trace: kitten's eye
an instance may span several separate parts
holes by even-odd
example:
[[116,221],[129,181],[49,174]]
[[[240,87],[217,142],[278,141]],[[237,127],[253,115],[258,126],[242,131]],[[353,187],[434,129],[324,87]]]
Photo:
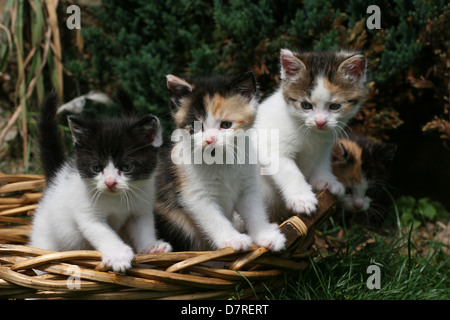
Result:
[[351,194],[352,193],[352,189],[350,188],[346,188],[345,190],[345,194]]
[[220,124],[220,128],[224,129],[228,129],[231,128],[232,124],[232,122],[228,121],[222,121]]
[[103,170],[101,166],[97,165],[93,165],[92,164],[91,169],[94,173],[99,173]]
[[336,110],[340,109],[341,105],[336,103],[332,103],[334,104],[330,104],[329,108],[332,110]]
[[303,109],[308,110],[312,109],[313,108],[312,104],[306,101],[302,101],[304,102],[301,102],[301,105]]
[[132,164],[124,163],[120,168],[121,171],[125,173],[126,173],[130,172],[133,168],[133,165]]

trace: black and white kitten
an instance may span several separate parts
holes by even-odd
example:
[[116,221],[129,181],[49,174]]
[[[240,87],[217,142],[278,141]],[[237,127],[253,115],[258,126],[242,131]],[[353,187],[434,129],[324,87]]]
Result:
[[34,218],[30,246],[57,251],[88,249],[94,249],[102,252],[102,263],[116,271],[124,271],[130,267],[135,253],[162,252],[171,251],[171,246],[167,243],[156,239],[155,232],[153,210],[155,194],[155,169],[157,165],[158,150],[162,143],[162,131],[158,118],[150,114],[143,117],[127,117],[119,119],[87,120],[74,115],[68,117],[74,145],[74,156],[66,160],[56,118],[57,99],[55,95],[51,95],[41,108],[39,125],[41,156],[48,184]]

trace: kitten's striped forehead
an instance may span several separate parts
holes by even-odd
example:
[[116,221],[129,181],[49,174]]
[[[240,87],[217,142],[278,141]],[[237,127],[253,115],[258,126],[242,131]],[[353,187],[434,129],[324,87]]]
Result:
[[[352,111],[354,105],[353,101],[361,102],[363,96],[363,92],[355,88],[350,89],[341,87],[340,85],[332,82],[326,77],[320,77],[316,80],[315,85],[310,93],[309,92],[308,98],[313,104],[318,105],[326,105],[330,103],[336,103],[343,104],[341,111],[343,113]],[[344,102],[352,102],[345,105]]]
[[[338,103],[346,102],[362,102],[365,95],[365,90],[363,86],[352,81],[341,72],[338,71],[342,63],[352,56],[353,53],[342,51],[338,52],[312,52],[300,54],[295,52],[294,56],[305,65],[296,79],[282,82],[284,96],[305,100],[305,99],[314,100],[320,99]],[[341,109],[345,112],[347,110]]]
[[322,77],[317,79],[316,84],[316,85],[312,91],[309,98],[310,99],[312,103],[317,104],[326,103],[330,101],[335,95],[334,91],[332,89],[331,85],[328,80]]
[[192,97],[186,97],[180,100],[179,107],[174,116],[177,127],[182,128],[188,126],[194,121],[204,122],[208,126],[213,127],[217,122],[226,121],[234,122],[234,129],[247,129],[253,126],[256,115],[256,111],[250,100],[238,94],[224,96],[218,93],[212,95],[208,94],[203,95],[201,99],[195,99]]
[[256,111],[248,99],[240,95],[232,95],[225,97],[216,93],[212,97],[208,95],[204,97],[204,106],[211,122],[213,118],[216,122],[225,121],[229,121],[235,124],[234,129],[244,129],[249,128],[253,125],[256,115]]
[[[252,72],[247,72],[236,77],[218,76],[203,77],[190,79],[187,81],[174,76],[167,76],[168,87],[171,93],[171,105],[173,109],[173,114],[177,128],[187,129],[192,128],[192,124],[198,121],[203,123],[208,122],[213,127],[219,128],[217,123],[224,122],[232,122],[232,129],[245,129],[249,128],[253,125],[256,115],[256,106],[259,95],[255,78]],[[215,126],[210,122],[215,122]]]

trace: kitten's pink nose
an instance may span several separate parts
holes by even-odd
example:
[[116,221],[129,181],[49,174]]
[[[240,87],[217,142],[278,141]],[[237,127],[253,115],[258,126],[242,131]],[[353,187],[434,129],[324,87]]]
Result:
[[112,190],[117,184],[117,182],[113,180],[106,180],[105,183],[108,188],[108,189]]
[[207,138],[206,141],[208,144],[211,144],[215,142],[216,140],[217,139],[213,136],[211,136]]
[[328,122],[325,120],[317,120],[315,121],[317,125],[318,126],[321,128]]
[[354,200],[353,205],[356,210],[359,210],[363,208],[363,202],[361,201],[355,201]]
[[212,144],[216,142],[218,140],[219,130],[212,128],[205,130],[204,135],[204,139],[207,144]]

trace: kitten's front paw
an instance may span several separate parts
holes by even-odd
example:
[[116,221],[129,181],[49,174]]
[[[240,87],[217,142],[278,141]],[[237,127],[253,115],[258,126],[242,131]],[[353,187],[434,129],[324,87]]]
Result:
[[140,253],[163,253],[172,251],[172,246],[168,243],[164,241],[160,240],[159,240],[147,247],[147,249]]
[[286,240],[285,236],[281,233],[276,224],[272,224],[270,228],[254,237],[255,244],[261,247],[265,247],[267,249],[276,252],[283,250],[285,247]]
[[131,267],[132,260],[134,259],[134,254],[131,248],[127,246],[117,247],[111,249],[107,251],[102,251],[102,262],[105,266],[110,268],[116,272],[124,272]]
[[238,234],[230,237],[223,241],[218,245],[218,249],[221,249],[227,247],[232,247],[235,251],[245,250],[251,247],[252,243],[253,243],[252,239],[248,236],[244,234]]
[[333,194],[339,196],[343,195],[345,192],[345,188],[341,183],[336,180],[332,179],[328,180],[323,179],[319,179],[311,183],[314,189],[320,191],[327,190],[327,189]]
[[309,215],[316,210],[316,207],[318,203],[318,201],[314,193],[312,191],[310,192],[306,192],[291,199],[287,199],[286,202],[287,208],[291,211],[296,214],[304,213]]
[[343,184],[337,181],[333,181],[335,182],[330,183],[330,185],[328,189],[331,193],[337,196],[341,196],[345,194],[345,188]]

